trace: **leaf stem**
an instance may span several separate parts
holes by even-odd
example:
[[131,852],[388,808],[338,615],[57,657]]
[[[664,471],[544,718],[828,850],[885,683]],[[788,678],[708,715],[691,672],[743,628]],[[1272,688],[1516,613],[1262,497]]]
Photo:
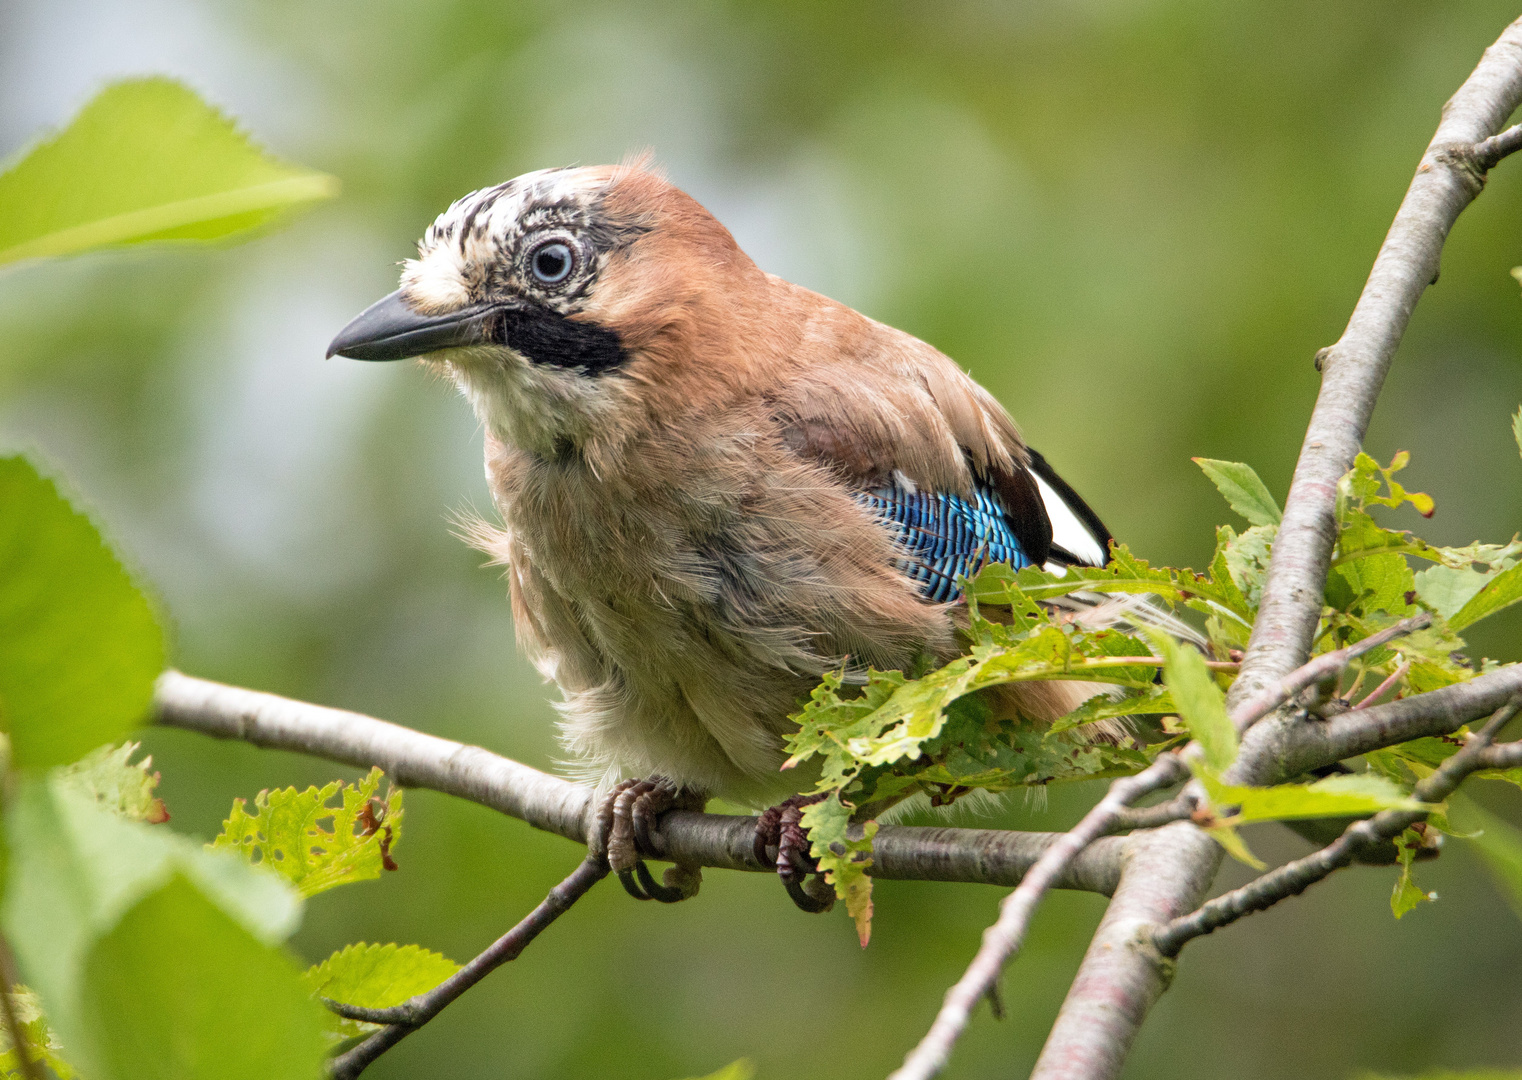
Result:
[[1373,704],[1386,692],[1400,681],[1411,669],[1411,661],[1407,660],[1402,662],[1394,671],[1373,690],[1352,707],[1353,710],[1360,710],[1368,707]]
[[[1153,936],[1153,944],[1165,957],[1176,957],[1186,943],[1297,894],[1353,862],[1360,850],[1394,839],[1413,824],[1426,818],[1431,810],[1391,810],[1351,823],[1335,841],[1316,852],[1266,873],[1247,885],[1212,900],[1191,913],[1172,920]],[[1492,748],[1492,738],[1522,707],[1522,694],[1517,695],[1495,712],[1479,731],[1471,735],[1467,743],[1413,789],[1413,797],[1425,804],[1441,803],[1472,773],[1522,754],[1522,745],[1514,743]]]

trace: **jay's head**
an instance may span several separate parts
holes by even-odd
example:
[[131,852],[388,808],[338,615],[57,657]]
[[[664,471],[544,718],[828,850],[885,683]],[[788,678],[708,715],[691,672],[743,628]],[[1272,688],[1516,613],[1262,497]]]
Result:
[[460,198],[434,221],[419,244],[419,256],[405,263],[400,288],[362,313],[338,334],[327,352],[366,361],[421,357],[453,378],[495,437],[545,454],[591,438],[650,396],[652,387],[679,388],[686,377],[694,394],[706,380],[693,358],[699,353],[718,360],[724,343],[713,340],[740,310],[762,301],[767,279],[737,247],[729,233],[694,200],[639,164],[539,171]]

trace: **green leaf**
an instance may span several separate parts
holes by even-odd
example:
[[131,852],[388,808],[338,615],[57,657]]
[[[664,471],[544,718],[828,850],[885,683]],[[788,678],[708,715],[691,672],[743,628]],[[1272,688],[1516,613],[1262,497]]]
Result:
[[1491,576],[1466,567],[1459,568],[1442,565],[1436,565],[1414,574],[1414,588],[1421,601],[1446,619],[1450,619],[1483,589]]
[[[239,851],[249,860],[276,870],[308,897],[343,884],[378,878],[384,869],[396,869],[389,852],[400,836],[403,791],[392,785],[384,801],[375,795],[383,773],[374,767],[366,777],[352,786],[336,780],[321,789],[262,791],[255,798],[255,813],[248,813],[244,799],[235,799],[230,816],[210,847]],[[329,805],[336,795],[340,804]]]
[[293,960],[281,949],[255,938],[179,873],[139,900],[88,951],[84,964],[83,1008],[99,1045],[91,1080],[311,1080],[320,1075],[327,1048],[322,1035],[323,1009],[311,997]]
[[[1409,465],[1410,455],[1407,451],[1398,451],[1387,468],[1380,466],[1376,460],[1361,451],[1356,457],[1353,468],[1340,479],[1338,491],[1338,518],[1343,519],[1352,509],[1363,510],[1372,505],[1397,508],[1408,502],[1424,517],[1431,517],[1436,507],[1432,498],[1424,493],[1406,491],[1401,484],[1393,479],[1393,475]],[[1381,488],[1386,489],[1386,494],[1380,494]]]
[[1069,713],[1055,721],[1049,729],[1053,732],[1062,732],[1101,720],[1137,715],[1172,713],[1178,711],[1167,688],[1155,686],[1146,691],[1117,699],[1107,694],[1096,695]]
[[150,703],[154,680],[164,667],[164,642],[151,609],[89,520],[66,502],[53,485],[22,457],[0,458],[0,726],[9,734],[12,763],[18,767],[45,767],[74,761],[104,743],[118,741],[144,719]]
[[1226,526],[1218,530],[1218,546],[1221,542],[1221,533],[1226,534],[1224,547],[1220,549],[1219,558],[1225,565],[1230,581],[1238,590],[1246,606],[1238,612],[1248,621],[1255,616],[1270,561],[1273,541],[1277,532],[1277,528],[1255,525],[1236,537]]
[[1522,452],[1522,406],[1518,410],[1512,417],[1512,432],[1520,452]]
[[1204,784],[1214,805],[1240,807],[1230,821],[1243,824],[1262,821],[1349,816],[1366,816],[1385,809],[1422,810],[1426,805],[1412,798],[1388,778],[1370,773],[1329,777],[1308,785],[1287,784],[1264,787],[1233,786],[1220,784],[1207,775]]
[[93,800],[103,808],[130,819],[156,824],[166,823],[170,817],[164,802],[153,794],[160,778],[157,772],[149,773],[152,763],[151,755],[135,763],[130,760],[141,744],[128,742],[115,747],[106,746],[93,751],[80,761],[56,770],[59,780],[77,792]]
[[[43,1014],[38,996],[26,986],[18,984],[10,996],[12,1004],[30,1060],[42,1063],[61,1080],[76,1080],[78,1073],[62,1056],[63,1047]],[[0,1023],[0,1080],[26,1080],[20,1061],[11,1042],[9,1029]]]
[[703,1078],[692,1078],[692,1080],[752,1080],[755,1075],[755,1066],[749,1059],[740,1059],[721,1069]]
[[1447,621],[1454,631],[1460,630],[1509,606],[1522,600],[1522,563],[1518,563],[1494,577]]
[[1398,617],[1405,617],[1412,609],[1406,599],[1415,586],[1412,572],[1405,558],[1401,554],[1387,553],[1368,556],[1334,567],[1327,581],[1326,598],[1328,605],[1366,618],[1377,613],[1385,613]]
[[1392,914],[1398,920],[1422,903],[1435,901],[1438,894],[1420,889],[1413,880],[1411,869],[1417,853],[1424,845],[1422,833],[1414,828],[1406,830],[1396,842],[1400,872],[1392,892],[1391,901]]
[[0,176],[0,263],[159,240],[216,240],[267,224],[285,209],[337,194],[337,182],[331,177],[280,162],[252,145],[233,123],[179,83],[162,77],[122,81],[100,92],[66,129],[38,144]]
[[1246,464],[1197,457],[1192,459],[1215,485],[1232,509],[1254,526],[1278,526],[1282,519],[1282,513],[1277,503],[1254,470]]
[[[401,946],[358,943],[348,946],[306,971],[304,978],[313,995],[366,1008],[389,1008],[434,988],[458,971],[460,966],[442,955],[414,945]],[[325,1022],[328,1039],[339,1042],[363,1036],[378,1029],[379,1025],[350,1020],[328,1012]]]
[[[1217,542],[1210,567],[1211,580],[1229,596],[1230,600],[1226,605],[1230,611],[1238,615],[1241,623],[1245,625],[1251,621],[1253,606],[1238,580],[1229,556],[1239,540],[1235,531],[1228,526],[1219,526],[1216,533]],[[1254,581],[1256,595],[1261,593],[1261,581]],[[1274,530],[1262,529],[1267,534],[1270,543]],[[1265,569],[1268,544],[1264,543]]]
[[1151,635],[1164,661],[1164,679],[1181,718],[1203,751],[1203,766],[1210,775],[1220,776],[1235,759],[1238,748],[1237,734],[1225,711],[1224,696],[1198,652],[1159,632]]
[[106,809],[56,776],[22,778],[6,808],[5,823],[10,859],[0,922],[14,949],[23,978],[45,1001],[51,1023],[76,1066],[91,1080],[101,1075],[91,1024],[82,1004],[81,970],[92,943],[115,928],[125,911],[174,875],[186,878],[256,939],[270,946],[286,939],[300,920],[301,898],[278,875],[252,867],[233,855],[209,851],[201,844],[164,828],[128,820]]
[[1230,855],[1239,862],[1257,871],[1266,870],[1267,864],[1252,853],[1233,825],[1227,824],[1218,824],[1205,827],[1205,831]]
[[853,827],[850,821],[852,808],[844,805],[836,792],[828,798],[804,808],[800,822],[811,840],[811,850],[828,882],[834,886],[837,897],[844,901],[856,927],[860,944],[865,948],[870,939],[872,911],[872,882],[866,871],[871,865],[872,839],[878,828],[876,821]]
[[1028,567],[1015,571],[1006,564],[989,564],[970,583],[968,594],[971,601],[993,604],[1007,603],[1011,587],[1017,588],[1030,601],[1043,602],[1076,592],[1135,593],[1153,594],[1169,603],[1184,603],[1196,599],[1230,606],[1235,593],[1219,587],[1210,579],[1187,569],[1154,568],[1131,553],[1125,544],[1116,544],[1112,550],[1112,560],[1106,567],[1070,566],[1059,575],[1038,567]]

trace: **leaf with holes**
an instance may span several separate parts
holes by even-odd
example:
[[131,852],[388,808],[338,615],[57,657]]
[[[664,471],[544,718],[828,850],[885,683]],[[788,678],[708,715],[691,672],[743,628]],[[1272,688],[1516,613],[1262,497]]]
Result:
[[101,747],[77,762],[57,770],[57,776],[62,782],[106,809],[130,819],[155,824],[165,823],[171,818],[163,801],[154,794],[160,779],[160,773],[150,772],[152,757],[148,756],[135,763],[130,760],[141,744],[130,742],[115,746]]
[[[24,985],[17,984],[11,995],[11,1002],[30,1061],[45,1064],[59,1080],[76,1080],[78,1073],[62,1056],[64,1049],[43,1013],[37,994]],[[28,1074],[23,1070],[6,1025],[0,1024],[0,1080],[28,1080]]]
[[1422,903],[1435,901],[1438,894],[1422,890],[1414,881],[1411,869],[1417,855],[1425,845],[1423,833],[1415,828],[1406,830],[1396,841],[1396,846],[1400,871],[1392,891],[1390,904],[1395,919],[1400,919]]
[[870,940],[872,910],[872,882],[866,871],[871,865],[872,839],[877,830],[877,823],[853,824],[851,820],[852,808],[843,804],[837,794],[807,807],[802,811],[801,822],[811,841],[811,850],[828,882],[834,886],[837,897],[843,900],[856,927],[860,943],[864,948]]
[[[401,789],[392,785],[383,801],[375,795],[383,773],[376,767],[362,780],[352,786],[336,780],[321,789],[262,791],[254,798],[255,813],[248,813],[244,799],[237,799],[220,835],[213,841],[212,848],[238,850],[249,860],[276,869],[306,897],[343,884],[378,878],[383,869],[396,869],[389,850],[399,840],[403,814]],[[336,796],[340,804],[329,805]]]

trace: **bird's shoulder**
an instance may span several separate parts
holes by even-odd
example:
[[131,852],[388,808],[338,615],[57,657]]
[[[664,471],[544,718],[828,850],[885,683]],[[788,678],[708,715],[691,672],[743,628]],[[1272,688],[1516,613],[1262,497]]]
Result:
[[920,339],[825,298],[777,280],[782,306],[794,308],[798,332],[784,367],[787,374],[767,390],[768,405],[785,443],[794,453],[827,467],[853,488],[871,490],[902,482],[916,490],[976,499],[980,488],[996,492],[1024,548],[1037,561],[1043,560],[1051,540],[1050,524],[1026,447],[1012,418],[998,401],[946,355]]

